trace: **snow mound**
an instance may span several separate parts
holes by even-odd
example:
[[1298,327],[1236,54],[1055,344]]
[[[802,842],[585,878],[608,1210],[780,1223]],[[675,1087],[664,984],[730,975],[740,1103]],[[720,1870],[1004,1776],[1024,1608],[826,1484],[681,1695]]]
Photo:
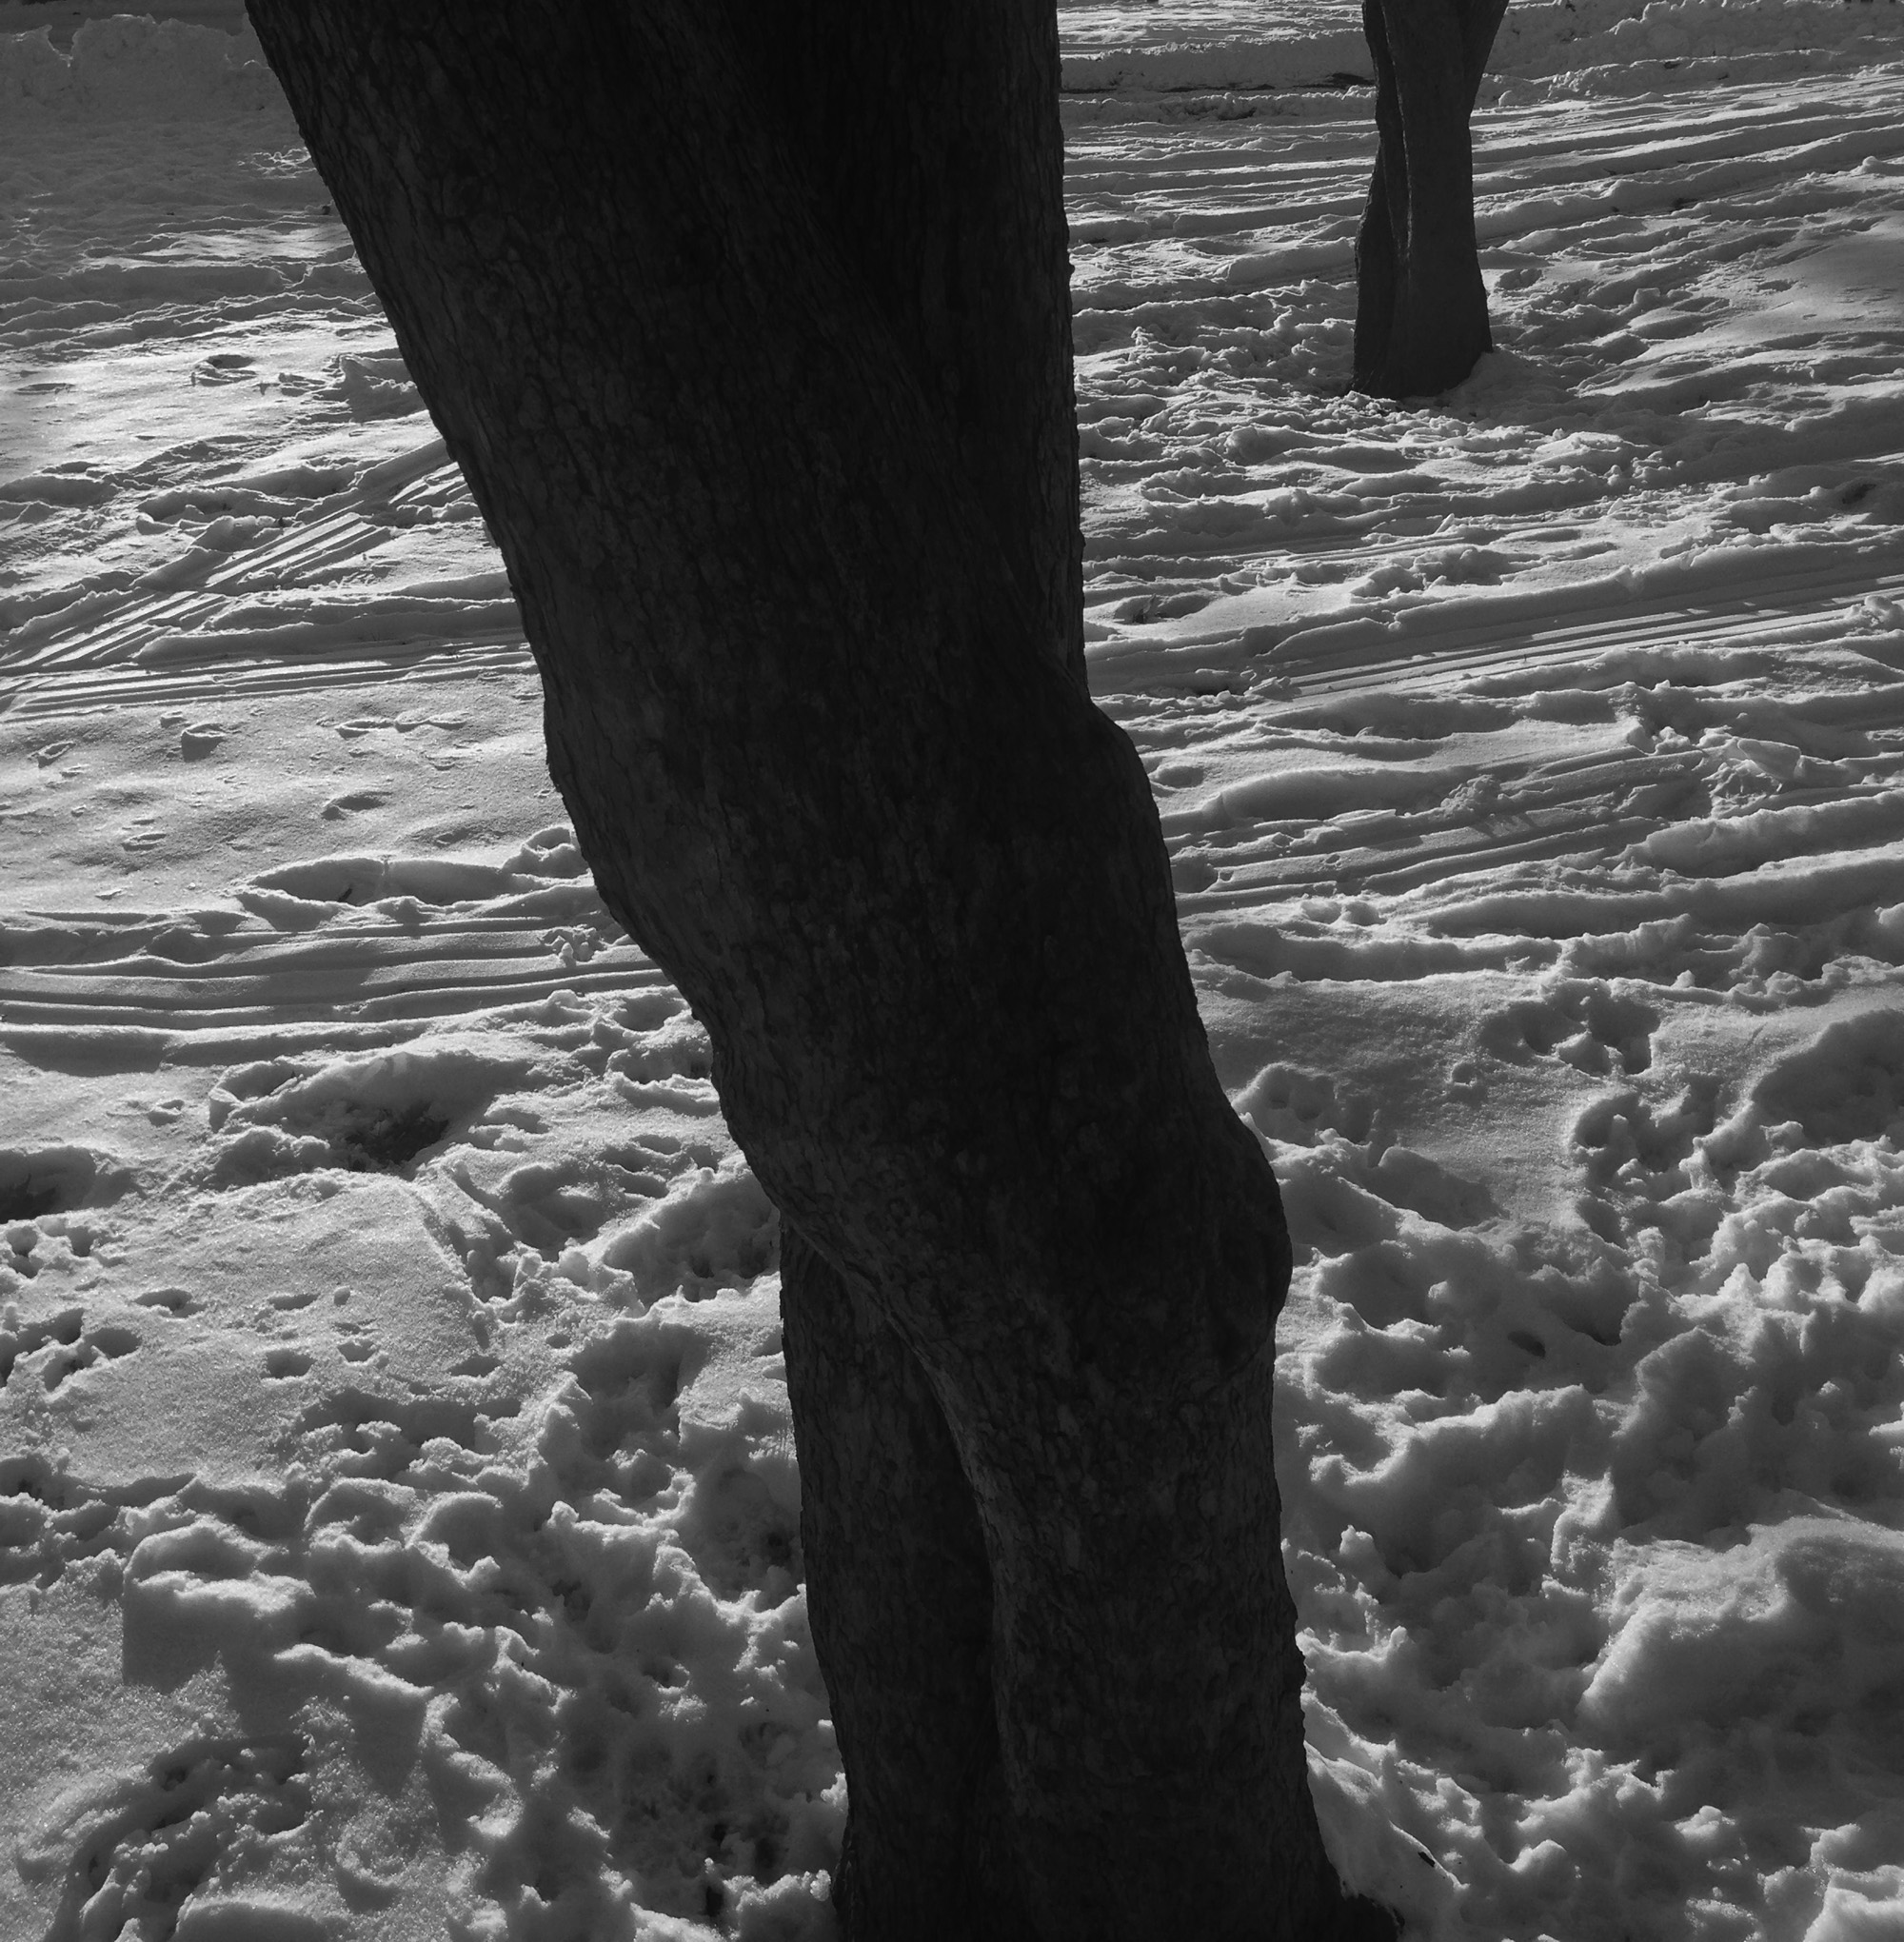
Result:
[[1904,1671],[1904,1535],[1852,1519],[1797,1516],[1771,1528],[1755,1528],[1746,1544],[1726,1549],[1665,1541],[1634,1552],[1619,1574],[1612,1606],[1615,1634],[1579,1702],[1580,1716],[1623,1749],[1648,1750],[1655,1755],[1746,1714],[1816,1727],[1834,1718],[1854,1740],[1883,1733],[1884,1695]]

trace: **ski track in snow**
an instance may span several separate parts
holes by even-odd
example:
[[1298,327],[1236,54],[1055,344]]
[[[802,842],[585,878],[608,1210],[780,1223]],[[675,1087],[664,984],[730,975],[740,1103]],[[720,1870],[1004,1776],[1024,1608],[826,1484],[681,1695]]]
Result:
[[[1478,213],[1498,349],[1457,392],[1411,411],[1347,395],[1351,248],[1369,159],[1365,59],[1349,9],[1066,8],[1067,134],[1093,685],[1149,769],[1220,1073],[1269,1147],[1299,1244],[1280,1341],[1289,1569],[1312,1668],[1311,1751],[1331,1842],[1354,1880],[1409,1915],[1412,1934],[1856,1942],[1904,1933],[1904,30],[1892,5],[1515,7],[1477,117]],[[727,1134],[679,996],[602,910],[541,761],[538,687],[506,580],[267,73],[199,30],[89,26],[71,66],[37,33],[0,41],[0,1931],[48,1936],[740,1935],[830,1932],[823,1898],[844,1808],[805,1628],[771,1215]],[[62,45],[98,6],[0,7]]]

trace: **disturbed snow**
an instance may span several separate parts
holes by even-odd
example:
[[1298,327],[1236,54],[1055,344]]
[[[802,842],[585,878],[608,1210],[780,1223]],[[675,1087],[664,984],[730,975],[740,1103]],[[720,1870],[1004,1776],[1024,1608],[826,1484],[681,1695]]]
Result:
[[[1281,1335],[1284,1534],[1309,1655],[1312,1772],[1338,1857],[1427,1938],[1904,1938],[1904,26],[1893,5],[1517,5],[1478,114],[1478,222],[1500,347],[1448,399],[1410,411],[1346,395],[1352,233],[1371,145],[1367,90],[1294,86],[1366,71],[1351,11],[1209,5],[1064,11],[1092,681],[1152,771],[1219,1069],[1281,1177],[1300,1259]],[[536,681],[503,575],[252,42],[60,5],[1,9],[0,68],[0,1933],[258,1938],[459,1936],[821,1937],[844,1795],[804,1621],[770,1211],[724,1130],[693,1019],[599,904],[544,773]]]

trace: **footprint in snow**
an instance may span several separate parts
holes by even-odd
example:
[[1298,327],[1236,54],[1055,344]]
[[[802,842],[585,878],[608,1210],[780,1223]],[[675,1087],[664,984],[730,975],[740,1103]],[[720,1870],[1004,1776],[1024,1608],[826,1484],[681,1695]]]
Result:
[[243,382],[254,376],[254,360],[248,355],[232,352],[211,354],[192,368],[189,381],[194,386],[217,386]]
[[131,1182],[131,1175],[89,1149],[70,1146],[28,1149],[0,1148],[0,1221],[35,1220],[46,1215],[61,1215],[81,1207],[101,1205],[118,1198]]
[[333,798],[325,803],[320,813],[324,821],[338,821],[347,815],[364,812],[380,807],[390,800],[388,792],[381,790],[356,790]]
[[515,1089],[526,1077],[526,1061],[499,1061],[471,1051],[442,1047],[322,1061],[273,1060],[233,1069],[223,1076],[208,1099],[208,1118],[217,1141],[208,1173],[214,1187],[240,1187],[323,1169],[408,1175],[422,1156],[447,1137],[453,1125],[485,1109],[500,1092]]
[[1550,1057],[1593,1076],[1636,1075],[1651,1069],[1653,1036],[1661,1020],[1653,1007],[1615,993],[1603,981],[1566,980],[1530,1000],[1514,1002],[1487,1021],[1480,1034],[1483,1050],[1515,1063]]
[[1287,1143],[1312,1147],[1323,1132],[1336,1131],[1354,1143],[1367,1139],[1374,1120],[1374,1103],[1354,1088],[1339,1088],[1333,1077],[1279,1061],[1263,1069],[1236,1102],[1238,1112],[1264,1137]]
[[1904,1014],[1886,1006],[1831,1026],[1799,1055],[1779,1064],[1757,1088],[1756,1102],[1771,1121],[1796,1121],[1809,1143],[1824,1147],[1904,1136]]
[[81,1942],[92,1936],[189,1934],[220,1942],[322,1942],[332,1931],[316,1917],[281,1903],[219,1897],[198,1900],[225,1855],[264,1851],[306,1823],[312,1807],[302,1741],[289,1735],[250,1741],[208,1737],[195,1740],[152,1760],[144,1770],[88,1779],[60,1796],[17,1851],[17,1867],[28,1884],[59,1883],[60,1902],[44,1942]]

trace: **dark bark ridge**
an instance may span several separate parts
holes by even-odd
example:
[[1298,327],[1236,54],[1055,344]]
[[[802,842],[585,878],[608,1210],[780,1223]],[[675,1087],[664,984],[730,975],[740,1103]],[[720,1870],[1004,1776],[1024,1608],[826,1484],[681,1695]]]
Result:
[[[1280,1567],[1269,1421],[1275,1325],[1290,1262],[1274,1180],[1214,1077],[1179,938],[1161,834],[1136,751],[1083,695],[1054,18],[1030,3],[867,13],[717,4],[252,0],[251,14],[434,416],[500,544],[544,677],[550,763],[607,906],[674,979],[709,1030],[728,1123],[790,1227],[783,1288],[816,1642],[834,1694],[854,1806],[841,1893],[849,1935],[1261,1938],[1356,1932],[1321,1847],[1307,1790],[1294,1616]],[[939,1672],[888,1635],[909,1626],[944,1652]],[[1008,238],[982,272],[986,224]]]
[[1363,0],[1364,30],[1376,69],[1377,158],[1357,245],[1358,297],[1352,388],[1395,399],[1433,396],[1463,381],[1493,344],[1474,229],[1471,115],[1507,0]]

